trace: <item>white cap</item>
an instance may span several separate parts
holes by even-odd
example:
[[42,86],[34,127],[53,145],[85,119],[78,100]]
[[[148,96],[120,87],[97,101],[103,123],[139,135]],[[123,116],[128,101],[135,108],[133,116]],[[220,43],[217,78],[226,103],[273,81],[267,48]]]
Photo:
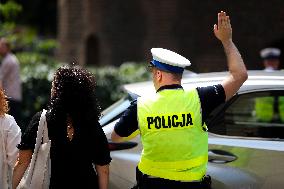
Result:
[[260,52],[260,54],[261,58],[266,59],[268,59],[279,58],[281,53],[281,50],[277,48],[264,48],[266,49],[262,49]]
[[172,66],[176,66],[179,67],[184,68],[191,65],[190,61],[184,57],[180,55],[179,54],[169,50],[161,48],[152,48],[151,51],[153,58],[153,60],[159,61],[161,63],[167,64]]

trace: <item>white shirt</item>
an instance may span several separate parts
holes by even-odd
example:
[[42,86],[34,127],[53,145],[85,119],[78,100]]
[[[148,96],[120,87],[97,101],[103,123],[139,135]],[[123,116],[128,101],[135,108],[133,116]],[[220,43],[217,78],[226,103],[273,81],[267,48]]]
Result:
[[21,132],[19,127],[13,117],[7,114],[4,114],[6,115],[0,117],[0,189],[6,189],[11,188],[12,182],[12,172],[17,158],[18,152],[16,145],[20,143],[21,137]]
[[0,81],[1,81],[3,86],[2,86],[5,91],[6,95],[13,100],[21,101],[22,99],[22,93],[20,75],[20,68],[18,60],[15,55],[11,54],[13,53],[8,53],[3,59],[0,68]]

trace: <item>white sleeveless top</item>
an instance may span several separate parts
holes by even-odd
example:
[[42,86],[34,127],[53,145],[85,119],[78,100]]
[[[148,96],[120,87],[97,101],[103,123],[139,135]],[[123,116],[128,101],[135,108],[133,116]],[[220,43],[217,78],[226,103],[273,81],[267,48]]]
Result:
[[16,145],[20,143],[21,137],[21,133],[20,129],[15,120],[11,115],[5,114],[4,116],[0,117],[0,189],[10,189],[12,185],[12,172],[17,158],[18,150],[16,146]]

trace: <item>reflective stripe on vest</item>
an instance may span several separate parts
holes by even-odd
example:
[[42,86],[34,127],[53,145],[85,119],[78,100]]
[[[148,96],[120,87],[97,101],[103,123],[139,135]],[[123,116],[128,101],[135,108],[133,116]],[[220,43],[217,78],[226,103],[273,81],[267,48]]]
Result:
[[208,159],[208,133],[203,131],[202,126],[201,110],[199,97],[196,90],[186,91],[180,89],[172,90],[159,91],[156,95],[149,98],[142,97],[138,98],[137,108],[138,114],[138,121],[140,129],[143,148],[141,159],[138,166],[139,170],[145,174],[162,178],[173,180],[185,180],[190,181],[197,180],[201,180],[205,173]]

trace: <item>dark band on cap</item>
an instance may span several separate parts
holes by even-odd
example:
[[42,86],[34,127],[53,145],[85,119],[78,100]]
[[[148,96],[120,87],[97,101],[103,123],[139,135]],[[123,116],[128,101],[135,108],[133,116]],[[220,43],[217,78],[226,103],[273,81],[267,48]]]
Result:
[[266,55],[266,56],[262,58],[266,60],[273,59],[279,59],[280,57],[280,56],[272,54],[268,54],[270,55]]
[[161,70],[169,72],[178,73],[183,73],[184,69],[185,68],[170,65],[163,63],[160,62],[156,60],[152,60],[151,63],[156,67]]

